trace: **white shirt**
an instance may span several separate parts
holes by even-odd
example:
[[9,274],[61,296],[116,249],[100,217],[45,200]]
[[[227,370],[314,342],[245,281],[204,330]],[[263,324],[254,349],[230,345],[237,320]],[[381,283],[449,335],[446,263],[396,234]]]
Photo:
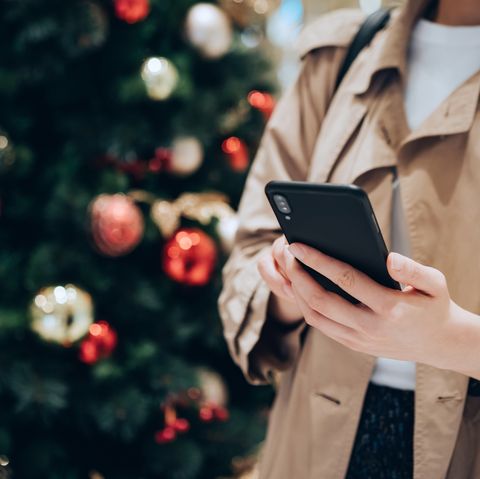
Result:
[[[411,130],[417,129],[440,105],[452,92],[480,69],[480,26],[447,26],[420,19],[413,30],[408,51],[408,71],[404,95],[405,109],[408,123]],[[402,389],[415,390],[415,363],[410,361],[401,361],[381,357],[377,359],[371,379],[374,383]],[[393,184],[392,213],[392,227],[391,231],[392,245],[391,250],[410,257],[409,240],[400,199],[400,186],[397,178]]]

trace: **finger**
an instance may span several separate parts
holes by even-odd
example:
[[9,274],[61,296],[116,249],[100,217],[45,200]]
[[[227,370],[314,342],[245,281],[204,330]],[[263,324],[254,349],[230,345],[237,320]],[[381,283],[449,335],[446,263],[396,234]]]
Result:
[[327,336],[347,346],[350,346],[356,338],[356,332],[355,330],[344,325],[336,322],[315,310],[309,307],[308,303],[304,300],[298,289],[293,284],[293,288],[296,294],[297,304],[304,317],[307,324],[319,330]]
[[408,257],[393,252],[388,255],[387,262],[388,271],[392,278],[400,282],[411,286],[423,292],[432,296],[436,296],[446,291],[447,288],[445,276],[437,269],[427,266],[421,264]]
[[294,302],[295,298],[290,281],[280,274],[276,268],[271,256],[261,257],[257,264],[258,271],[262,277],[275,295],[283,297],[287,297]]
[[392,290],[379,284],[368,276],[350,265],[329,256],[316,249],[303,244],[294,243],[288,248],[294,256],[303,263],[325,276],[342,289],[358,300],[365,304],[375,311],[383,310],[384,302],[391,296]]
[[287,248],[288,244],[284,236],[275,241],[272,247],[272,254],[281,272],[286,276],[286,254],[291,255]]
[[273,262],[274,260],[274,265],[278,273],[289,283],[290,283],[288,276],[286,272],[277,261],[274,257]]
[[290,266],[289,274],[296,297],[300,296],[310,308],[332,320],[345,326],[358,330],[362,329],[361,324],[369,320],[367,311],[354,305],[337,294],[332,292],[328,291],[320,285],[295,261],[295,265]]

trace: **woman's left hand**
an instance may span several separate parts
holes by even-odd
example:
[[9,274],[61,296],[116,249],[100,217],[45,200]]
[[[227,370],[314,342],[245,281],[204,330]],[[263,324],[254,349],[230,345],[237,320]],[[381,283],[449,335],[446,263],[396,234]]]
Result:
[[[408,286],[402,291],[384,287],[353,267],[304,244],[295,243],[288,248],[292,254],[287,262],[288,273],[296,299],[307,323],[333,339],[351,349],[377,356],[420,362],[444,369],[460,368],[469,329],[468,324],[474,315],[461,308],[451,300],[445,277],[439,270],[423,265],[397,253],[390,253],[387,259],[387,268],[392,278]],[[352,304],[340,296],[324,289],[296,262],[294,257],[325,276],[362,303]]]

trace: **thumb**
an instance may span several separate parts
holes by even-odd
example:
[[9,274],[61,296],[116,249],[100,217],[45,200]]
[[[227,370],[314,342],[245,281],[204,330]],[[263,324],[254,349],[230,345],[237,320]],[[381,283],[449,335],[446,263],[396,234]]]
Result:
[[387,268],[389,273],[392,278],[401,283],[409,285],[429,295],[435,296],[441,293],[446,287],[445,277],[438,269],[423,265],[407,257],[392,251],[388,256],[387,261]]

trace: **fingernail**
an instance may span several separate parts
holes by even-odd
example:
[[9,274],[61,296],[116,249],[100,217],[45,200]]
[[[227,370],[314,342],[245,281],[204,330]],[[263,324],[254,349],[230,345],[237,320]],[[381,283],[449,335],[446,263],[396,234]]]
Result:
[[391,265],[393,270],[399,271],[402,269],[404,261],[403,260],[400,255],[394,254],[391,257]]
[[301,259],[304,255],[304,251],[302,247],[295,243],[288,247],[288,249],[296,258]]
[[292,287],[289,285],[284,285],[283,288],[284,293],[290,298],[292,299],[296,299],[295,298]]

